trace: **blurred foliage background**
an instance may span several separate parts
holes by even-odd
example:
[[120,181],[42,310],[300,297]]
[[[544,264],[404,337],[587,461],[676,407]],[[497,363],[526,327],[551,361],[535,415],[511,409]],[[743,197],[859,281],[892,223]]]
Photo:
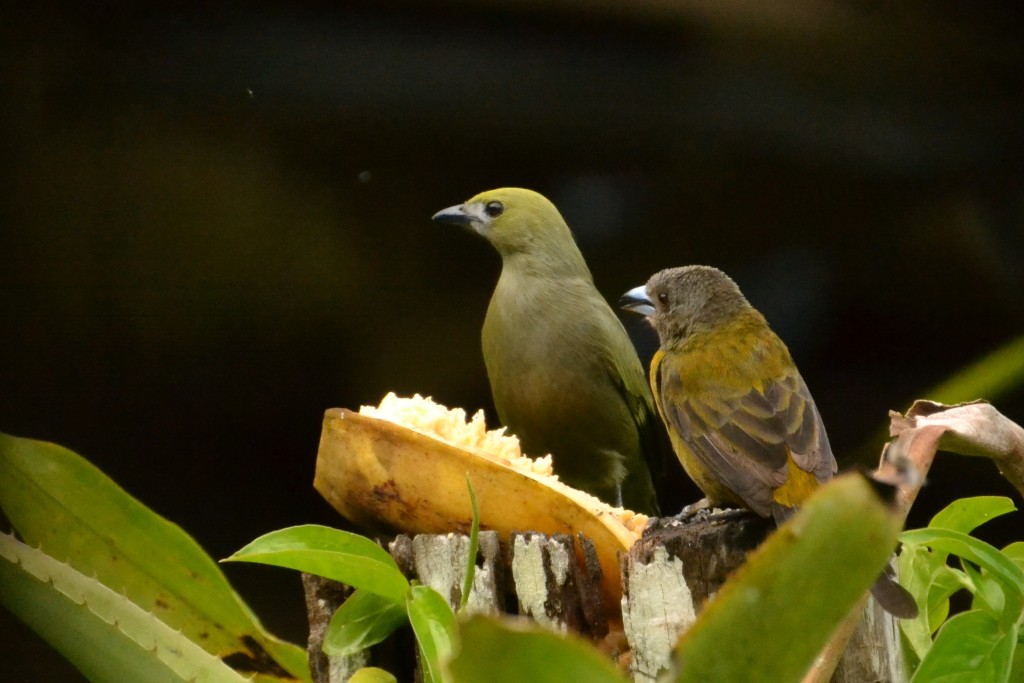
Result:
[[[500,261],[482,239],[429,222],[433,212],[496,186],[521,185],[546,193],[563,210],[602,291],[610,300],[663,267],[708,262],[732,274],[789,345],[820,408],[839,458],[877,448],[888,409],[903,409],[951,373],[1024,332],[1024,54],[1015,2],[694,1],[562,2],[207,3],[48,3],[2,11],[0,207],[0,431],[59,442],[84,454],[137,497],[193,534],[216,557],[224,557],[261,533],[296,523],[338,521],[310,486],[323,409],[377,402],[386,391],[426,393],[447,404],[493,414],[478,336]],[[231,566],[227,573],[274,631],[300,642],[306,634],[298,577],[262,567]],[[921,523],[955,496],[1011,492],[989,463],[943,458],[910,521]],[[73,672],[6,613],[0,613],[0,647],[8,680],[76,680]],[[1024,422],[1024,392],[1017,388],[995,402],[1008,417]],[[651,332],[634,319],[625,321],[645,356],[654,351]],[[1020,539],[1018,514],[1002,532]]]

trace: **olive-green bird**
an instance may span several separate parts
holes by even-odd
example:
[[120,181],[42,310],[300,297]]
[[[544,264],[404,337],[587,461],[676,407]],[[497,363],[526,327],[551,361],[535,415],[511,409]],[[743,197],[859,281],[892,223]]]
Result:
[[[741,506],[781,523],[838,469],[822,421],[806,385],[782,340],[770,329],[764,317],[749,304],[733,280],[719,270],[706,266],[689,266],[658,271],[645,285],[629,290],[620,301],[623,308],[645,315],[660,337],[661,347],[652,360],[649,377],[659,412],[666,425],[677,456],[685,470],[706,496],[705,504]],[[884,574],[871,590],[880,604],[896,616],[913,616],[917,612],[912,597]]]
[[499,420],[520,438],[524,452],[536,456],[551,452],[555,472],[565,483],[588,492],[609,503],[656,516],[659,512],[646,457],[658,458],[659,423],[643,368],[620,320],[600,293],[564,219],[550,201],[532,190],[505,188],[480,193],[466,202],[443,210],[432,216],[436,222],[466,226],[487,239],[502,257],[502,270],[488,308],[482,332],[483,355]]

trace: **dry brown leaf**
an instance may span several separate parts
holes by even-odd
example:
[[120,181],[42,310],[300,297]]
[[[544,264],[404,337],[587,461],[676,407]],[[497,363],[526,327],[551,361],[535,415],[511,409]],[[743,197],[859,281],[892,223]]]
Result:
[[915,496],[938,450],[991,459],[1020,494],[1024,497],[1024,428],[1005,417],[993,406],[984,400],[952,405],[918,399],[904,415],[890,411],[890,434],[896,438],[883,455],[882,471],[890,467],[900,468],[906,462],[912,463],[919,476],[918,480],[902,492],[906,510]]

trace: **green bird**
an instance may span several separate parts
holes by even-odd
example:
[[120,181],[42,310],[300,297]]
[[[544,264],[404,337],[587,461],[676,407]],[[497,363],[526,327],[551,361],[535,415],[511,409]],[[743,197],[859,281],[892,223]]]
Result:
[[442,210],[433,216],[435,222],[465,226],[487,239],[502,257],[502,270],[488,308],[482,332],[483,355],[499,420],[520,439],[524,452],[535,456],[550,452],[555,472],[565,482],[610,503],[655,516],[659,510],[646,457],[658,459],[661,428],[641,363],[623,325],[599,291],[564,219],[549,199],[528,189],[505,188],[480,193],[462,204]]
[[[719,270],[708,266],[687,266],[659,271],[644,285],[630,290],[619,301],[624,309],[645,315],[658,334],[661,346],[651,363],[650,380],[660,416],[666,423],[674,450],[685,471],[705,494],[704,505],[739,505],[781,523],[838,470],[818,409],[785,344],[770,328],[763,315],[750,305],[733,280]],[[871,590],[881,605],[898,617],[912,617],[918,612],[912,597],[884,573]]]

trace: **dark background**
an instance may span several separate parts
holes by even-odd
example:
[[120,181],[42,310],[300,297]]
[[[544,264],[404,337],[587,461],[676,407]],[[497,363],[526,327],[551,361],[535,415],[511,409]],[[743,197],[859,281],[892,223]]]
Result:
[[[954,371],[1024,332],[1024,54],[1014,2],[683,2],[679,3],[433,3],[43,4],[0,19],[0,321],[0,431],[55,441],[82,453],[142,501],[188,530],[217,559],[262,533],[299,522],[337,523],[337,517],[310,487],[321,416],[327,407],[376,403],[386,391],[427,393],[445,404],[492,411],[478,333],[500,262],[482,239],[429,221],[434,212],[493,186],[522,185],[545,193],[564,211],[601,290],[610,300],[663,267],[700,262],[729,271],[790,346],[822,412],[838,456],[877,452],[888,409],[903,409]],[[284,570],[231,565],[225,571],[274,632],[301,642],[306,628],[298,577]],[[1013,494],[988,462],[941,457],[910,521],[917,525],[958,495]],[[75,680],[73,670],[2,610],[0,646],[5,680]],[[1007,416],[1024,422],[1024,393],[1018,387],[993,399]],[[994,541],[1021,540],[1019,513],[989,530]],[[652,351],[650,332],[629,321],[645,355]]]

